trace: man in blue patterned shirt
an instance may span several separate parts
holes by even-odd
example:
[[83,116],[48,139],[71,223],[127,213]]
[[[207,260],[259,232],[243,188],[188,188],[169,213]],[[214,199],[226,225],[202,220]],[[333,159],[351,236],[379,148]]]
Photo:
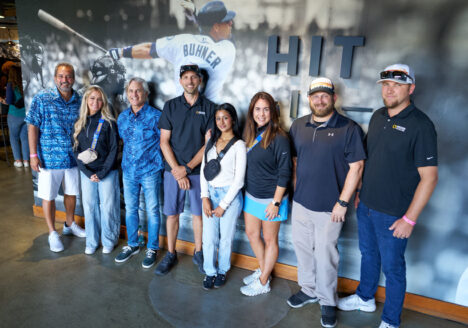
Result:
[[25,120],[28,124],[28,133],[30,152],[31,168],[38,173],[38,186],[37,197],[42,198],[42,205],[49,231],[49,241],[50,251],[61,252],[64,248],[59,235],[55,229],[55,199],[61,184],[63,185],[64,197],[63,201],[66,211],[66,222],[63,229],[63,234],[75,235],[79,237],[85,237],[85,231],[74,222],[74,214],[76,203],[76,197],[79,193],[79,175],[76,163],[73,156],[72,145],[72,136],[74,124],[78,117],[81,98],[72,88],[75,74],[73,66],[67,63],[60,63],[55,67],[54,80],[56,88],[41,91],[33,99],[29,111]]
[[160,149],[160,132],[158,125],[161,112],[153,107],[146,103],[149,92],[148,84],[141,78],[135,77],[130,79],[126,87],[127,98],[131,106],[120,114],[117,122],[120,136],[124,143],[122,163],[124,195],[126,210],[126,226],[128,238],[128,245],[123,247],[122,251],[114,260],[119,263],[127,261],[131,256],[139,253],[138,232],[139,218],[138,211],[140,190],[144,193],[148,223],[148,241],[145,259],[142,263],[142,268],[149,268],[154,265],[159,247],[159,231],[160,225],[159,202],[159,193],[162,176],[163,161]]

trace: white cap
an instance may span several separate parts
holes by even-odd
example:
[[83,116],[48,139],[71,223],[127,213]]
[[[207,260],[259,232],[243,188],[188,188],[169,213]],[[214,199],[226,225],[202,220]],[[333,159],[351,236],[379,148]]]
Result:
[[[384,81],[393,81],[402,84],[414,84],[415,82],[415,77],[414,72],[408,65],[404,64],[392,64],[394,65],[387,66],[384,70],[380,72],[380,79],[376,83],[380,83]],[[382,76],[389,72],[402,72],[406,74],[407,75],[404,79],[392,77],[391,75],[387,77]]]

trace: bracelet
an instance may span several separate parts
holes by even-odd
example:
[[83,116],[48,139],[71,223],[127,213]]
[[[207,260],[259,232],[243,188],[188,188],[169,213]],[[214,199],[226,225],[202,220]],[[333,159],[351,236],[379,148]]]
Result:
[[405,215],[401,218],[403,218],[403,220],[412,226],[413,226],[417,223],[414,221],[413,221],[410,219]]
[[29,157],[31,158],[38,157],[38,154],[30,154]]
[[122,57],[127,58],[132,58],[132,46],[127,47],[123,48],[122,53]]
[[362,190],[358,188],[356,189],[356,193],[360,192]]

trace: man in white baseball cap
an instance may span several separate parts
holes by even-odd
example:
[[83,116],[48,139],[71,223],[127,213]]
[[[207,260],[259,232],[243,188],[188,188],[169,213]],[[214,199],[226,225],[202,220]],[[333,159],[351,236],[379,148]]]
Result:
[[437,135],[433,124],[429,117],[416,107],[409,98],[415,88],[415,74],[408,65],[396,64],[386,67],[380,74],[380,78],[377,82],[381,84],[383,101],[385,106],[375,111],[370,121],[366,141],[367,155],[360,193],[356,194],[359,241],[359,246],[362,256],[360,282],[355,294],[338,300],[338,308],[345,311],[358,310],[372,313],[376,309],[374,296],[378,286],[381,266],[386,278],[386,295],[380,328],[394,328],[399,326],[406,288],[406,265],[404,255],[408,239],[411,235],[418,218],[430,198],[438,180],[437,157]]

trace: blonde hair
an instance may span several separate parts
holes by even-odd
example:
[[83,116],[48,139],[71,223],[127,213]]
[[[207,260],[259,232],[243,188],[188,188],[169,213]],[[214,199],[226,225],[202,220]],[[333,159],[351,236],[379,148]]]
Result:
[[79,143],[77,138],[79,134],[85,127],[87,122],[87,118],[89,114],[89,110],[87,104],[88,98],[92,92],[97,91],[101,94],[103,101],[103,105],[101,109],[101,115],[103,119],[109,123],[112,129],[111,122],[115,122],[115,119],[112,114],[108,102],[107,97],[102,88],[96,85],[90,85],[86,90],[83,96],[80,108],[79,119],[75,122],[74,129],[74,135],[73,133],[74,144],[73,148],[76,150]]

